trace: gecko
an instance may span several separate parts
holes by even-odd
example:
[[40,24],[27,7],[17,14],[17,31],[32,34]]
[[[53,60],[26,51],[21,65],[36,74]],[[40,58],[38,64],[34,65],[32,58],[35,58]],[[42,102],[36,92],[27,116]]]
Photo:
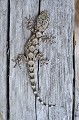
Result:
[[43,101],[40,96],[37,90],[36,89],[36,85],[35,81],[34,77],[35,79],[34,68],[34,64],[36,60],[39,60],[42,66],[44,63],[47,63],[47,60],[42,53],[43,52],[38,51],[38,47],[37,47],[39,44],[41,38],[41,42],[43,37],[43,40],[46,40],[47,39],[47,35],[46,38],[43,34],[44,32],[48,27],[49,23],[49,19],[47,11],[43,11],[37,16],[36,21],[35,28],[33,30],[32,35],[25,44],[24,49],[24,54],[18,54],[17,58],[15,60],[16,63],[14,67],[15,67],[18,62],[18,65],[21,59],[24,60],[25,60],[25,63],[26,61],[29,76],[29,80],[30,80],[31,87],[35,96],[42,105],[50,107],[52,106],[52,104],[48,104]]

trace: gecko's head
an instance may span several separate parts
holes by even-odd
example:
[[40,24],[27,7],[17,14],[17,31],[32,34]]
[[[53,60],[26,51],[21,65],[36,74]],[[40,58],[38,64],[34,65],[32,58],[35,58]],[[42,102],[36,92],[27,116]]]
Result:
[[37,25],[36,26],[38,31],[42,32],[46,30],[45,29],[48,27],[48,21],[49,23],[48,19],[48,15],[46,11],[42,11],[38,17],[37,18]]

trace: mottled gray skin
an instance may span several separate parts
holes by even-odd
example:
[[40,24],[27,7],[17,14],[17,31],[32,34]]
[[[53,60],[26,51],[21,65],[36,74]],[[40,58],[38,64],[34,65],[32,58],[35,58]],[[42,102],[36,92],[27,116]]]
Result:
[[[36,25],[34,32],[32,36],[25,45],[25,50],[24,51],[27,58],[27,59],[28,62],[28,57],[27,57],[28,55],[29,50],[28,52],[29,48],[29,47],[33,45],[35,48],[36,51],[36,45],[40,44],[39,43],[39,37],[40,39],[43,35],[44,30],[45,31],[48,26],[49,22],[48,21],[48,15],[46,11],[42,11],[38,17],[37,16]],[[37,39],[36,43],[34,45],[34,41],[32,40]],[[37,34],[38,33],[41,35],[37,36]]]
[[[38,16],[36,20],[36,24],[32,35],[31,37],[27,42],[24,47],[24,53],[23,58],[21,55],[18,57],[23,59],[24,56],[25,58],[25,60],[27,64],[28,68],[29,78],[33,92],[34,94],[41,103],[42,104],[46,106],[52,107],[50,106],[52,106],[51,104],[47,104],[44,102],[43,102],[38,93],[36,89],[36,84],[34,78],[35,78],[34,71],[34,64],[37,59],[42,63],[40,64],[44,64],[46,60],[46,58],[44,58],[42,53],[40,52],[38,52],[38,47],[37,47],[39,44],[39,40],[42,39],[43,35],[43,33],[47,28],[49,23],[48,19],[48,15],[46,11],[42,11],[39,16]],[[18,61],[17,64],[19,61],[18,59]]]

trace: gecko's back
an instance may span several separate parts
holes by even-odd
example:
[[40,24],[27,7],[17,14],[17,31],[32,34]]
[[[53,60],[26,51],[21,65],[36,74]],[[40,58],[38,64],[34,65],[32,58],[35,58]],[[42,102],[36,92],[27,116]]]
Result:
[[39,95],[37,90],[36,89],[35,77],[34,68],[34,64],[37,59],[38,59],[42,62],[44,63],[45,59],[43,56],[44,55],[40,52],[38,52],[38,47],[37,47],[39,44],[39,39],[42,38],[43,34],[43,33],[46,29],[48,26],[49,21],[48,20],[48,15],[46,11],[42,11],[38,17],[37,17],[35,30],[32,36],[28,41],[25,47],[25,54],[27,58],[27,62],[28,68],[29,77],[32,89],[34,94],[41,103],[46,106],[47,104],[50,108],[51,106],[51,104],[49,105],[42,101],[42,100]]

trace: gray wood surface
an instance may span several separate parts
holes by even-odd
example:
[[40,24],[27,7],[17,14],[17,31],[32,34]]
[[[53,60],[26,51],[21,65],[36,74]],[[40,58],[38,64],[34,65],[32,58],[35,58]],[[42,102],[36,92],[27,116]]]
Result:
[[7,101],[6,96],[7,98],[6,93],[6,79],[7,81],[6,77],[7,79],[6,72],[7,71],[6,68],[7,66],[6,61],[7,63],[6,59],[7,55],[6,57],[7,47],[7,0],[0,0],[0,120],[6,120],[7,116],[6,118],[7,109],[7,105],[6,107]]
[[[73,67],[72,56],[73,52],[72,37],[73,36],[72,33],[73,27],[72,29],[73,13],[73,7],[72,9],[73,1],[71,0],[66,1],[62,0],[57,1],[59,0],[51,1],[53,0],[47,1],[49,0],[43,0],[41,3],[41,10],[47,9],[46,10],[48,11],[50,20],[49,23],[49,27],[47,32],[50,34],[52,33],[54,38],[53,40],[52,38],[53,43],[52,44],[48,43],[46,47],[43,46],[44,49],[45,47],[44,51],[49,59],[49,63],[48,66],[44,66],[41,70],[40,68],[40,85],[42,97],[44,96],[44,100],[48,101],[48,102],[53,104],[54,106],[46,110],[47,115],[46,116],[45,120],[71,120],[72,118],[72,112],[73,96],[73,92],[72,94],[73,88]],[[38,116],[38,120],[44,119],[42,116]],[[36,110],[39,111],[39,109]],[[41,112],[39,113],[42,114]],[[71,16],[70,14],[71,12]],[[41,109],[42,111],[42,108]]]
[[[13,67],[15,63],[11,62],[13,61],[11,60],[10,69],[10,120],[36,120],[36,115],[35,100],[35,96],[34,96],[30,85],[27,71],[26,66],[25,64],[21,64],[21,70],[17,65],[16,68],[13,68]],[[27,41],[30,36],[30,31],[26,29],[26,21],[25,17],[29,18],[29,14],[32,17],[37,15],[38,13],[38,11],[39,1],[36,2],[36,0],[28,0],[20,1],[12,0],[10,4],[11,4],[10,22],[10,57],[11,57],[10,59],[15,59],[19,53],[23,53],[24,51],[24,45],[26,41]]]
[[75,120],[79,120],[79,27],[76,27],[75,25],[75,38],[76,42],[75,51],[75,76],[76,74],[75,79]]
[[[44,55],[48,57],[49,61],[48,65],[45,65],[40,68],[40,65],[39,68],[39,90],[41,98],[48,103],[48,102],[53,104],[54,105],[50,108],[45,107],[41,105],[34,96],[29,82],[28,75],[25,63],[21,65],[22,69],[20,70],[18,66],[14,69],[13,66],[14,64],[11,60],[10,69],[10,120],[32,120],[50,120],[70,120],[72,119],[72,115],[73,95],[73,65],[72,58],[73,50],[72,39],[73,30],[72,32],[73,7],[72,9],[73,4],[72,0],[65,0],[67,1],[61,0],[54,0],[56,1],[48,0],[42,0],[40,6],[40,11],[45,10],[47,10],[49,15],[49,26],[48,30],[44,31],[49,35],[53,34],[53,39],[48,43],[42,43],[40,46],[40,50],[44,51]],[[26,29],[25,21],[25,17],[29,17],[29,15],[32,17],[37,15],[38,13],[39,5],[39,1],[31,0],[18,1],[14,0],[15,1],[11,1],[11,6],[10,23],[11,21],[10,28],[10,53],[11,59],[17,58],[16,57],[18,53],[23,53],[23,49],[26,39],[27,41],[30,36],[30,32]],[[36,62],[35,68],[36,80],[36,81],[38,85],[37,77],[38,65]]]
[[[39,0],[27,0],[10,0],[10,65],[9,86],[9,92],[10,114],[10,120],[72,120],[73,102],[73,0]],[[43,52],[45,57],[49,59],[48,65],[43,65],[41,68],[38,62],[38,60],[35,64],[35,79],[38,91],[39,91],[41,97],[45,102],[54,105],[50,108],[46,107],[40,104],[33,94],[29,80],[26,63],[22,62],[21,63],[21,70],[18,65],[14,68],[15,63],[11,60],[16,58],[19,53],[23,54],[24,50],[24,46],[25,42],[30,38],[31,33],[26,27],[26,17],[29,18],[29,14],[31,17],[35,17],[38,15],[39,11],[43,11],[41,10],[47,10],[49,17],[49,26],[47,30],[45,32],[48,36],[52,35],[53,36],[50,42],[46,43],[41,43],[39,49],[39,50]],[[0,50],[1,53],[0,58],[0,95],[0,120],[7,120],[6,115],[6,84],[7,86],[6,79],[7,81],[6,75],[7,71],[6,66],[7,65],[6,60],[6,54],[7,32],[7,0],[2,1],[2,0],[0,2],[0,16],[1,14],[0,23],[0,47],[1,45]]]

